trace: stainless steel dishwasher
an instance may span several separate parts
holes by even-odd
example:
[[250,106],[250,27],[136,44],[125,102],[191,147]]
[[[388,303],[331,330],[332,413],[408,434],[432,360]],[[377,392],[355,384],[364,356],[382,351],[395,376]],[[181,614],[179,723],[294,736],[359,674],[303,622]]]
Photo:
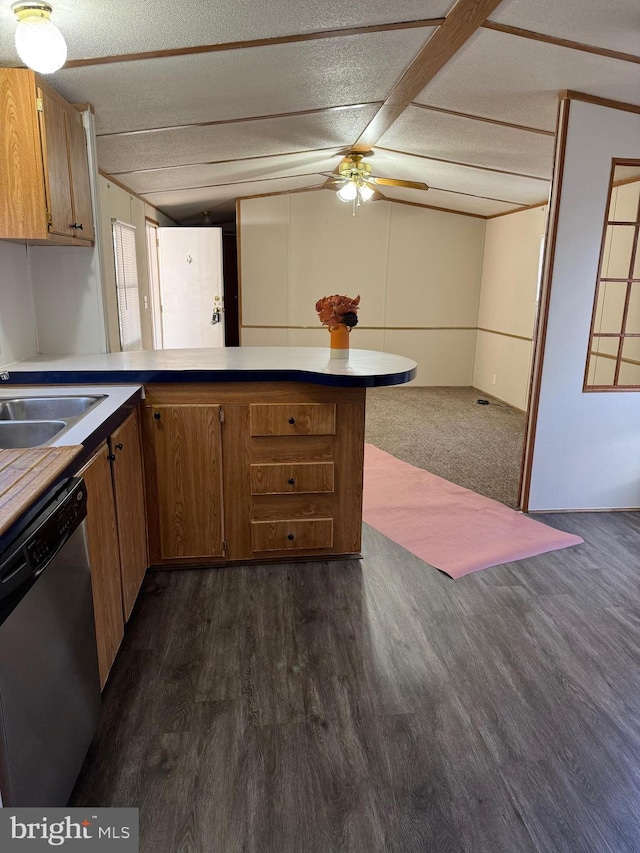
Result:
[[101,705],[91,585],[85,533],[86,498],[83,480],[75,478],[53,490],[35,521],[0,553],[0,789],[4,806],[25,807],[65,806],[96,728]]

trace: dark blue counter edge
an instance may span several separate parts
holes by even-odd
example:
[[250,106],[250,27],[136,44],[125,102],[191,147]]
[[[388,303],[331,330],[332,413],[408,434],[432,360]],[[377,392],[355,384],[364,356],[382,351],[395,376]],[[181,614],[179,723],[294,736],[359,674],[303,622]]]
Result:
[[51,492],[58,488],[63,481],[76,474],[92,456],[100,445],[129,415],[138,405],[142,397],[142,390],[136,390],[118,409],[109,416],[90,434],[82,445],[83,449],[34,502],[19,517],[0,537],[0,553],[4,550],[36,517],[48,502]]
[[367,376],[358,376],[322,374],[311,371],[292,369],[270,370],[124,370],[102,371],[13,371],[8,367],[9,379],[0,382],[0,388],[10,385],[39,384],[140,384],[178,382],[197,382],[208,383],[261,381],[266,382],[288,381],[301,382],[337,387],[379,387],[403,384],[415,378],[418,367],[396,373]]

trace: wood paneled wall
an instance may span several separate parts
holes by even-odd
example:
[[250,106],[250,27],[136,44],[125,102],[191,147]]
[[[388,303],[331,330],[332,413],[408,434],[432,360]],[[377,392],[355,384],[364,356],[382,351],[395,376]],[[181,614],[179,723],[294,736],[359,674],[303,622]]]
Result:
[[419,365],[417,385],[471,385],[485,222],[477,218],[379,201],[361,207],[353,218],[350,206],[339,202],[333,192],[311,192],[240,201],[241,286],[241,344],[253,346],[327,346],[327,331],[320,326],[314,308],[317,299],[329,293],[361,294],[360,324],[351,334],[351,347],[393,352],[415,359]]
[[536,314],[536,303],[541,245],[546,225],[546,207],[538,207],[489,220],[486,227],[478,316],[473,378],[473,386],[520,409],[525,409],[528,392],[533,333]]

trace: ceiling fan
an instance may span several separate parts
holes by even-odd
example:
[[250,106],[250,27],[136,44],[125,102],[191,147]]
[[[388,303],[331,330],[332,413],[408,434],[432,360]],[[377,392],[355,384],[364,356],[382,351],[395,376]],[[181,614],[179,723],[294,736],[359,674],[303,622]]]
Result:
[[324,186],[331,188],[336,188],[338,197],[341,201],[353,203],[353,216],[358,206],[373,198],[384,199],[385,197],[378,187],[383,186],[394,186],[426,191],[430,188],[426,183],[381,177],[372,175],[372,166],[364,161],[365,157],[373,156],[373,152],[359,153],[350,151],[338,166],[338,174],[333,173],[328,175],[329,179]]

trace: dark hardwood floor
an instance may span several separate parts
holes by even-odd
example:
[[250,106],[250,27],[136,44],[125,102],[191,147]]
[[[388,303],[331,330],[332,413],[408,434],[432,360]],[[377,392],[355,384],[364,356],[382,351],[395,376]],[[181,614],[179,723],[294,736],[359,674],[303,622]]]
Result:
[[79,806],[139,806],[143,853],[231,852],[288,853],[451,851],[455,853],[623,853],[640,850],[640,513],[585,514],[539,518],[583,536],[586,544],[452,580],[366,527],[362,561],[151,573],[147,576],[104,696],[104,715],[70,803]]

